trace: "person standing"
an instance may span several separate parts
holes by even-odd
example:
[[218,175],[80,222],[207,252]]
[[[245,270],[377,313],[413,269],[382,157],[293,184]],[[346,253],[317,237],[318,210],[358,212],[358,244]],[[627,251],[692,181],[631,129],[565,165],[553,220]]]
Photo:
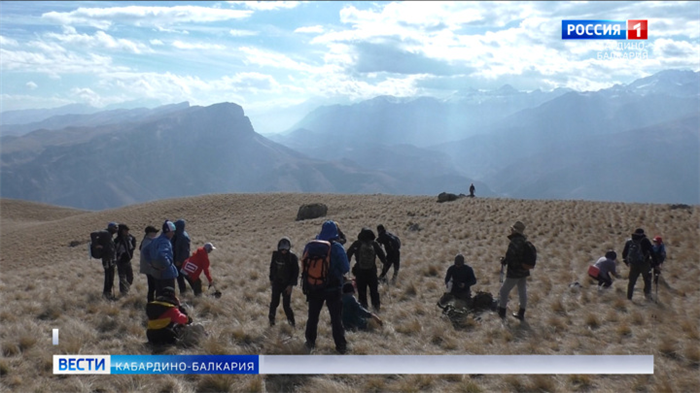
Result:
[[133,271],[131,263],[136,246],[136,240],[133,236],[129,234],[129,227],[125,224],[118,224],[118,233],[115,241],[117,268],[119,279],[119,288],[122,296],[127,295],[133,282]]
[[274,327],[275,323],[276,311],[279,305],[281,295],[283,299],[282,304],[288,322],[291,326],[295,326],[295,320],[294,313],[291,307],[291,296],[293,288],[298,283],[299,271],[299,263],[298,258],[295,254],[291,252],[291,242],[288,237],[284,237],[278,241],[277,247],[277,251],[273,251],[270,264],[270,270],[269,277],[271,288],[272,296],[269,308],[269,325]]
[[473,183],[472,182],[469,188],[470,197],[475,197],[475,187]]
[[163,224],[162,228],[161,235],[153,240],[149,246],[147,259],[156,270],[156,289],[157,291],[168,286],[174,288],[175,284],[175,280],[178,275],[178,271],[174,264],[171,240],[175,232],[175,225],[170,221],[166,220]]
[[[302,278],[304,290],[309,305],[307,323],[305,333],[305,346],[310,352],[315,346],[320,312],[325,302],[331,317],[332,333],[337,353],[344,354],[348,351],[342,319],[342,299],[341,286],[343,282],[343,277],[349,270],[349,265],[347,255],[343,247],[338,241],[339,237],[338,228],[335,222],[329,220],[323,223],[321,231],[316,238],[321,242],[313,241],[308,243],[305,247],[302,260],[303,264],[303,271]],[[317,261],[318,256],[326,261],[318,264],[308,262]],[[320,270],[315,268],[320,265]]]
[[471,299],[471,293],[470,288],[477,283],[477,281],[473,269],[469,266],[465,264],[465,257],[461,254],[457,254],[454,261],[454,264],[448,268],[445,278],[445,284],[451,294],[458,299],[468,301]]
[[196,296],[200,296],[202,293],[202,282],[200,278],[201,274],[203,271],[209,282],[209,288],[214,284],[209,270],[210,262],[208,254],[217,248],[212,245],[212,243],[208,242],[204,246],[197,249],[193,255],[184,262],[180,274],[189,284]]
[[654,282],[658,287],[658,282],[661,271],[661,267],[664,262],[666,258],[666,253],[665,244],[663,243],[663,239],[659,236],[655,236],[653,239],[653,252],[656,258],[656,263],[653,267],[654,278]]
[[378,235],[377,242],[382,245],[383,245],[386,253],[386,262],[383,267],[379,280],[384,281],[386,280],[386,275],[391,267],[393,266],[394,270],[392,278],[392,283],[395,283],[397,278],[400,266],[400,251],[401,243],[398,237],[390,232],[386,231],[385,227],[381,224],[377,226]]
[[[171,240],[173,251],[173,257],[175,266],[179,272],[180,271],[185,260],[186,260],[190,257],[191,249],[191,240],[188,233],[185,230],[186,223],[184,219],[178,219],[175,223],[175,233]],[[186,292],[187,288],[184,275],[178,275],[177,279],[178,287],[181,295]]]
[[347,257],[350,262],[355,254],[356,262],[351,272],[355,275],[360,304],[365,308],[368,308],[367,295],[367,288],[369,287],[372,304],[375,312],[380,311],[380,297],[378,289],[378,283],[376,257],[378,256],[383,265],[387,263],[386,257],[381,247],[375,240],[375,234],[370,228],[363,228],[358,235],[357,239],[350,247],[347,251]]
[[156,238],[158,231],[154,226],[147,226],[145,229],[145,234],[139,246],[140,256],[140,261],[139,270],[141,274],[145,274],[147,278],[147,301],[150,302],[155,299],[156,289],[156,283],[154,275],[156,272],[147,259],[147,254],[145,251],[149,246],[152,241]]
[[643,228],[638,228],[625,243],[622,256],[624,262],[630,269],[627,293],[628,300],[632,300],[635,285],[640,273],[644,281],[644,297],[651,300],[651,270],[652,266],[656,266],[657,259],[651,243],[645,234]]
[[102,250],[102,258],[101,258],[104,271],[104,275],[103,298],[112,301],[117,299],[112,293],[114,282],[116,259],[115,244],[113,238],[114,234],[116,234],[118,230],[118,224],[115,222],[110,222],[107,227],[108,228],[102,232],[106,232],[106,236],[101,237],[104,241],[96,247]]
[[530,276],[530,271],[534,266],[527,263],[535,260],[527,255],[535,251],[530,249],[526,236],[524,235],[525,225],[520,221],[516,221],[510,228],[511,233],[507,236],[510,242],[505,257],[501,259],[501,264],[507,266],[506,278],[499,292],[499,315],[502,319],[506,319],[508,297],[511,290],[516,286],[518,287],[519,303],[519,310],[517,314],[513,313],[512,315],[522,321],[527,307],[527,277]]

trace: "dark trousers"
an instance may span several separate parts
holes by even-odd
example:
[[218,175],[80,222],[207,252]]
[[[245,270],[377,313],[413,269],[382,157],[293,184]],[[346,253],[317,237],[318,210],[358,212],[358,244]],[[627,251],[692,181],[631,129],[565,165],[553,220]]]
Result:
[[376,310],[380,310],[380,298],[378,290],[378,280],[376,272],[376,269],[360,269],[358,266],[356,278],[356,282],[358,294],[358,301],[364,308],[368,308],[367,297],[367,287],[369,287],[372,305]]
[[651,268],[649,263],[645,263],[637,265],[631,264],[630,265],[629,282],[627,292],[627,298],[631,300],[633,295],[634,287],[639,275],[641,274],[643,278],[644,282],[644,292],[645,296],[650,296],[652,287],[651,282]]
[[611,286],[612,284],[612,280],[609,275],[605,275],[601,273],[599,273],[599,274],[596,278],[598,281],[598,286],[600,287],[607,288]]
[[186,292],[187,288],[185,279],[184,274],[180,273],[180,269],[182,268],[182,263],[178,264],[176,264],[177,269],[179,274],[177,278],[178,287],[181,294]]
[[393,278],[397,276],[400,266],[400,251],[396,251],[391,253],[387,254],[387,258],[382,270],[380,277],[383,278],[385,277],[391,267],[394,266]]
[[117,268],[119,279],[119,284],[120,292],[123,296],[128,293],[130,288],[133,283],[133,271],[132,266],[130,261],[124,262],[117,262]]
[[276,311],[279,305],[280,299],[280,294],[282,297],[282,302],[284,311],[288,321],[292,324],[294,324],[295,320],[293,311],[291,307],[291,293],[287,294],[285,290],[288,285],[282,284],[272,284],[272,296],[270,305],[269,310],[269,321],[274,323],[276,315]]
[[321,310],[325,301],[330,315],[332,327],[332,333],[336,348],[339,352],[343,352],[347,346],[344,329],[342,322],[342,302],[340,289],[330,292],[325,291],[311,292],[307,295],[307,299],[309,306],[305,335],[306,340],[308,345],[315,346],[317,334],[317,327]]
[[196,296],[200,296],[202,293],[202,280],[200,279],[194,280],[187,275],[186,274],[182,274],[177,278],[183,277],[189,284],[193,291],[195,295]]
[[171,287],[174,291],[175,283],[175,278],[170,278],[172,279],[156,279],[156,294],[157,296],[159,291],[166,287]]
[[104,280],[103,295],[111,295],[114,282],[115,274],[115,265],[112,263],[107,263],[103,262],[104,274]]
[[146,273],[148,289],[147,290],[147,301],[150,302],[154,300],[155,299],[156,289],[157,284],[156,283],[156,279],[152,276]]

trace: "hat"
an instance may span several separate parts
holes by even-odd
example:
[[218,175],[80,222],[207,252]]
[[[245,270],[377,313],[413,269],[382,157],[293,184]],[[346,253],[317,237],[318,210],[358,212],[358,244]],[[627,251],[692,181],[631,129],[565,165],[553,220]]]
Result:
[[158,231],[155,227],[151,226],[147,226],[145,229],[145,233],[147,234],[152,233],[157,233]]
[[162,229],[163,234],[175,231],[176,229],[175,225],[170,221],[166,220],[163,224]]
[[455,257],[455,261],[454,259],[455,264],[464,264],[465,260],[464,256],[461,254],[457,254]]
[[278,245],[277,244],[278,251],[285,250],[290,250],[291,246],[291,242],[289,238],[285,237],[283,237],[283,238],[279,240]]
[[659,236],[655,236],[653,239],[653,241],[658,243],[662,243],[662,238]]
[[611,250],[610,250],[606,252],[605,257],[606,258],[610,260],[614,261],[617,259],[617,255],[615,251]]
[[118,225],[116,222],[109,222],[107,228],[108,229],[117,229]]
[[516,221],[511,227],[512,230],[520,234],[523,234],[525,229],[525,225],[520,221]]
[[129,231],[131,229],[125,224],[118,224],[118,230],[120,231],[125,230]]
[[381,224],[377,226],[377,230],[380,234],[386,231],[384,226]]
[[208,242],[202,247],[208,252],[206,253],[210,253],[211,251],[216,249],[216,247],[214,247],[212,243]]
[[644,230],[641,228],[637,228],[634,233],[635,234],[640,235],[644,235]]
[[342,289],[342,293],[353,293],[354,291],[354,287],[352,283],[353,282],[347,282],[343,285]]
[[168,287],[161,288],[161,289],[157,291],[157,296],[164,296],[171,297],[175,296],[175,289],[172,287],[168,286]]

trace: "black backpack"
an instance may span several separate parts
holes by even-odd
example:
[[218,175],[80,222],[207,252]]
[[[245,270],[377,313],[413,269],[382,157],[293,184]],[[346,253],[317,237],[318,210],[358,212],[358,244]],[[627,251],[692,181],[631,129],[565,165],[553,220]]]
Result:
[[367,270],[376,269],[375,258],[376,260],[376,253],[374,249],[373,242],[362,241],[358,247],[357,256],[357,262],[360,269]]
[[527,270],[531,270],[535,267],[537,259],[537,251],[535,246],[529,241],[525,241],[524,251],[523,256],[522,263],[522,267]]
[[386,233],[389,238],[390,238],[392,247],[394,251],[396,251],[400,250],[401,246],[401,242],[399,238],[395,235],[391,233],[387,232]]
[[638,265],[643,264],[646,260],[646,256],[642,249],[641,240],[637,241],[632,239],[630,242],[627,255],[627,262],[631,264]]
[[112,236],[111,233],[105,230],[93,232],[90,235],[90,256],[95,259],[101,259],[105,256],[105,252],[108,248],[108,242],[112,240]]

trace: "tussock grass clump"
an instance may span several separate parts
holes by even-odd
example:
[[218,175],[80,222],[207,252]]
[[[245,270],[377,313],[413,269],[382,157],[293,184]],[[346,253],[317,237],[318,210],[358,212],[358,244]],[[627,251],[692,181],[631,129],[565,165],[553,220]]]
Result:
[[585,318],[585,324],[592,329],[597,329],[601,324],[598,318],[595,314],[591,313],[588,313]]
[[568,378],[573,390],[579,392],[585,392],[591,390],[593,386],[593,380],[591,376],[583,374],[581,375],[572,375]]

